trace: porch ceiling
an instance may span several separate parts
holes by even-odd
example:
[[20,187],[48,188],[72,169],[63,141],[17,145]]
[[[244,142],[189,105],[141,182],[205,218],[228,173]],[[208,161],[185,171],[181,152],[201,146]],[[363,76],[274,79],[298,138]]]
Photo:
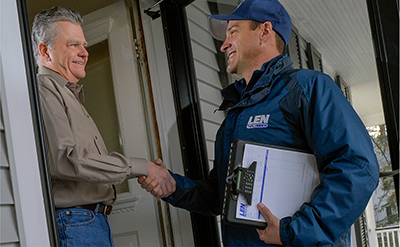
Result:
[[366,125],[377,124],[383,123],[383,113],[374,51],[366,1],[367,0],[354,0],[350,1],[346,0],[321,1],[309,0],[296,1],[288,0],[280,0],[291,16],[293,24],[299,29],[299,33],[309,42],[310,42],[321,52],[324,62],[337,74],[339,74],[351,89],[353,107],[354,107]]

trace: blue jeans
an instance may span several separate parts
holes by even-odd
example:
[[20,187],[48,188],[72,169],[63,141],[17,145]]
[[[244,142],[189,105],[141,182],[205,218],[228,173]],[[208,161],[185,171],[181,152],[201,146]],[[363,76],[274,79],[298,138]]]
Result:
[[60,242],[62,247],[87,246],[94,246],[98,247],[103,246],[113,246],[112,235],[107,216],[97,211],[98,205],[95,212],[87,209],[75,208],[60,209],[56,211]]

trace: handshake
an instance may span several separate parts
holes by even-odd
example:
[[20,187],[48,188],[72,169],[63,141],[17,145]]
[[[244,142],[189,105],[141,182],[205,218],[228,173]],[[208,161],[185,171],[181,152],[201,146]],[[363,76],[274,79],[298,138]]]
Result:
[[163,163],[161,159],[158,158],[154,163],[149,161],[148,162],[149,168],[149,172],[148,176],[142,176],[138,178],[138,183],[141,184],[141,187],[152,194],[154,196],[158,198],[163,198],[167,197],[173,193],[176,189],[176,181],[171,175],[166,167]]

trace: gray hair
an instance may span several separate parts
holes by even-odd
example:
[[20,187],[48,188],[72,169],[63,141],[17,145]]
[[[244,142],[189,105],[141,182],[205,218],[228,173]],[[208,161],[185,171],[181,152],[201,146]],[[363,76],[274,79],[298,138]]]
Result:
[[56,22],[61,21],[68,21],[75,24],[82,25],[83,21],[81,14],[75,10],[70,8],[60,7],[52,7],[52,8],[44,10],[39,13],[35,16],[32,28],[32,40],[35,59],[38,65],[40,56],[38,46],[42,42],[52,48],[54,38],[59,34],[58,25],[57,27]]

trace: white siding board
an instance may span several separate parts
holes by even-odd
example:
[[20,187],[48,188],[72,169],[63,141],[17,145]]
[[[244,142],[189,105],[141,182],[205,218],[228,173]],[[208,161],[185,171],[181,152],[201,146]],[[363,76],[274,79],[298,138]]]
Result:
[[[210,160],[209,158],[209,170],[211,170],[213,168],[214,164],[214,160]],[[218,226],[220,225],[218,222]],[[219,228],[221,227],[217,227]]]
[[2,205],[0,209],[0,216],[1,220],[0,224],[1,240],[1,244],[6,243],[18,242],[19,241],[16,220],[16,216],[14,206],[8,205]]
[[195,66],[196,76],[202,80],[207,82],[210,84],[215,85],[221,87],[220,83],[219,82],[219,76],[218,71],[217,69],[213,69],[195,60],[194,62]]
[[2,115],[3,117],[1,106],[0,108],[0,131],[4,131],[4,127],[3,120]]
[[[193,16],[188,16],[188,23],[190,32],[190,36],[192,40],[205,47],[210,51],[214,53],[217,53],[216,46],[215,48],[214,42],[208,31],[207,22],[206,23],[207,17],[207,16],[203,14],[200,15],[200,16],[194,19]],[[191,8],[187,8],[192,10],[194,10],[189,12],[194,12],[196,9]]]
[[2,131],[0,131],[0,167],[9,167],[9,163],[8,161],[6,148],[5,137],[5,133]]
[[219,128],[220,124],[215,123],[206,121],[203,121],[203,123],[205,135],[206,140],[215,141],[216,134]]
[[219,106],[222,102],[222,96],[220,90],[207,84],[202,83],[198,83],[199,94],[200,94],[201,99],[203,99],[209,102],[212,102],[214,105]]
[[218,66],[215,55],[203,47],[199,45],[196,43],[192,42],[192,48],[194,56],[196,59],[214,68],[218,68]]
[[207,150],[208,158],[209,161],[213,161],[214,159],[214,142],[206,141]]
[[221,96],[221,100],[222,99],[221,90],[221,88],[222,90],[221,85],[214,84],[211,82],[203,80],[201,77],[197,77],[197,81],[199,85],[201,83],[206,85],[218,91],[220,96]]
[[210,13],[208,3],[210,1],[200,1],[198,0],[196,1],[192,4],[190,5],[195,8],[199,11],[201,12],[206,16],[210,15]]
[[201,107],[203,119],[205,119],[214,123],[218,123],[221,124],[225,117],[223,113],[224,112],[218,111],[214,112],[217,108],[213,105],[208,104],[210,103],[205,102],[201,102]]
[[0,247],[20,247],[20,245],[16,243],[5,243],[0,245],[2,246]]
[[8,205],[13,205],[14,203],[12,192],[12,188],[10,176],[10,172],[8,168],[0,168],[0,181],[1,189],[0,187],[1,194],[0,196],[1,206]]
[[[218,53],[217,52],[216,48],[212,40],[208,37],[209,33],[199,28],[191,22],[189,22],[189,29],[192,30],[194,30],[190,32],[194,34],[192,35],[191,36],[191,41],[197,44],[202,46],[210,52],[214,54]],[[196,30],[198,31],[193,31]]]
[[208,6],[205,6],[208,4],[204,1],[196,1],[196,4],[192,4],[190,5],[186,8],[187,14],[189,20],[192,20],[198,23],[207,31],[208,25],[207,21],[208,22],[207,18],[210,13],[208,10]]

